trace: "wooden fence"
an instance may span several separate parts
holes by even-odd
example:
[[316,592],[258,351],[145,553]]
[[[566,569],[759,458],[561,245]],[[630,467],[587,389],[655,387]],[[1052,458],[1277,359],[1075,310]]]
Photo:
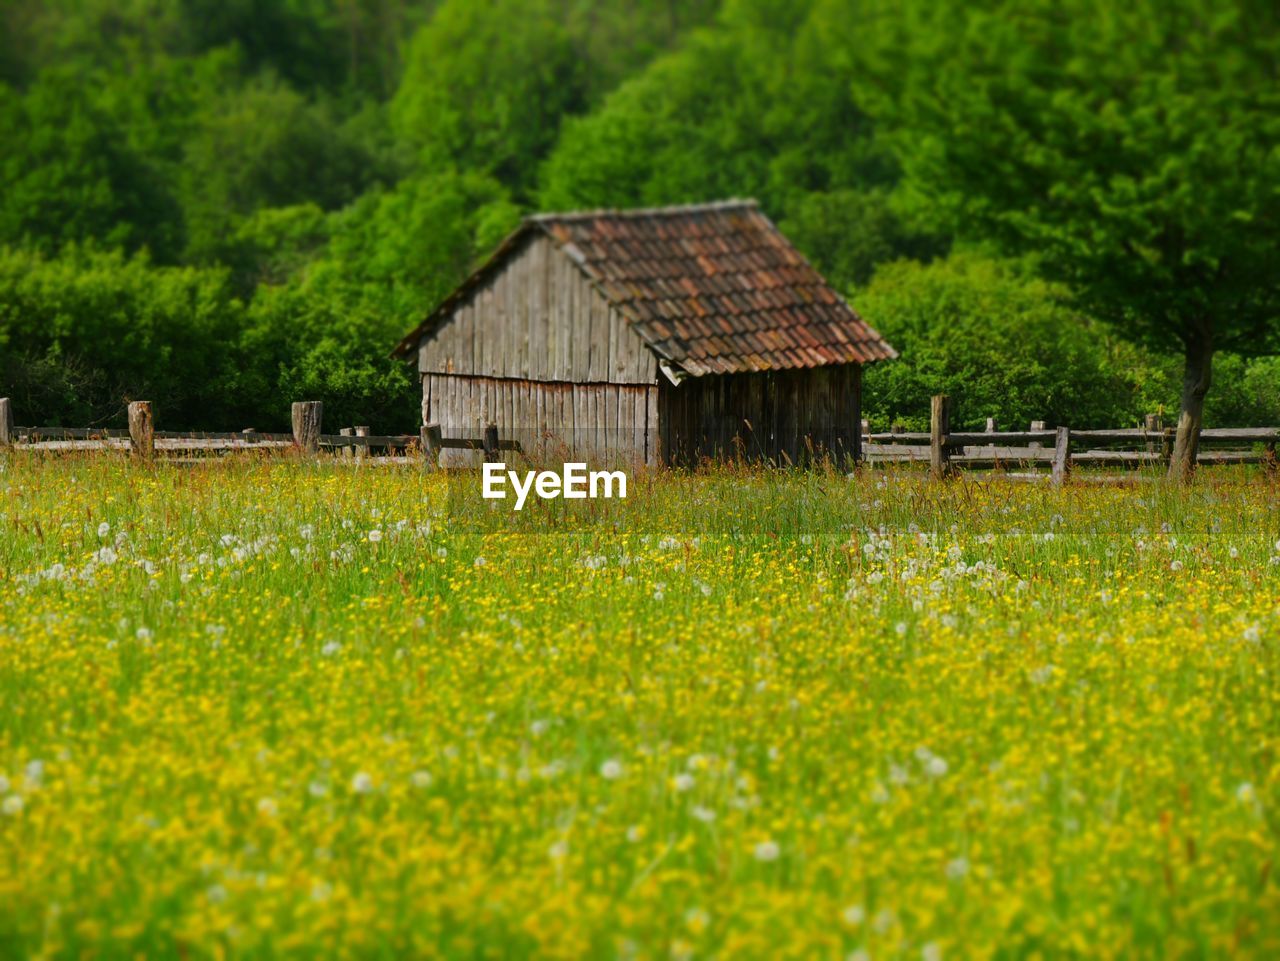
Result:
[[[482,450],[488,453],[520,450],[517,442],[499,440],[497,426],[491,425],[478,437],[443,437],[440,425],[425,425],[417,435],[374,435],[366,425],[341,429],[337,435],[322,433],[322,402],[297,402],[292,405],[292,433],[267,433],[250,429],[238,432],[156,431],[150,402],[140,401],[128,404],[128,429],[41,427],[15,426],[12,406],[9,398],[0,398],[0,448],[53,452],[120,450],[145,460],[158,454],[198,456],[241,451],[291,450],[314,454],[325,448],[345,459],[385,463],[421,460],[429,467],[437,463],[439,452],[446,449]],[[382,456],[370,457],[377,450]]]
[[[292,404],[292,433],[234,432],[176,432],[156,430],[150,402],[141,401],[128,404],[128,429],[17,427],[9,399],[0,397],[0,447],[53,452],[83,450],[122,450],[144,460],[159,454],[197,456],[240,451],[282,449],[314,454],[324,449],[352,462],[389,463],[421,462],[428,468],[436,466],[443,449],[476,450],[495,458],[499,451],[521,452],[519,442],[499,439],[498,426],[490,424],[479,437],[444,437],[439,424],[424,425],[418,435],[373,435],[367,426],[343,428],[337,435],[322,433],[322,403],[311,401]],[[941,395],[931,398],[931,431],[871,433],[863,421],[862,459],[868,465],[926,463],[935,477],[945,476],[960,468],[1019,468],[1045,466],[1049,472],[1034,475],[1061,485],[1075,466],[1159,466],[1168,464],[1174,437],[1174,428],[1165,426],[1158,415],[1149,415],[1141,428],[1077,430],[1066,427],[1046,428],[1044,422],[1032,422],[1026,431],[999,431],[990,419],[985,431],[951,431],[951,399]],[[1280,428],[1230,428],[1202,430],[1198,464],[1263,463],[1272,473],[1277,469],[1276,449]]]
[[[1066,427],[1047,429],[1042,421],[1032,422],[1026,431],[998,431],[990,418],[984,431],[951,431],[951,400],[946,395],[932,397],[930,432],[869,432],[864,421],[862,456],[867,464],[906,463],[917,462],[928,465],[935,476],[944,476],[962,467],[1006,468],[1047,465],[1049,480],[1060,485],[1075,466],[1168,466],[1176,430],[1164,425],[1159,415],[1148,415],[1141,428],[1077,430]],[[1201,430],[1198,464],[1263,464],[1271,471],[1276,470],[1276,446],[1280,436],[1280,428],[1225,428]]]

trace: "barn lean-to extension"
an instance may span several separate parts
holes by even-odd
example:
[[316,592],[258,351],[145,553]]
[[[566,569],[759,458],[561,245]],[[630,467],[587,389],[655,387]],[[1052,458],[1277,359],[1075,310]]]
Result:
[[842,299],[751,201],[647,209],[539,215],[527,218],[470,277],[397,346],[397,356],[417,355],[423,386],[423,420],[440,424],[444,436],[476,436],[490,422],[528,451],[567,452],[576,457],[650,463],[681,463],[733,453],[780,462],[802,460],[811,450],[858,457],[862,364],[895,357],[897,353]]

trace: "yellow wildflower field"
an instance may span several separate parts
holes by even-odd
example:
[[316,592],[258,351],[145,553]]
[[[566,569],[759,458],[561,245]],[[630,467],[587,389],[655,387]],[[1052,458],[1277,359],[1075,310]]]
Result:
[[1244,473],[1205,474],[1193,488],[930,483],[912,473],[637,475],[627,501],[470,516],[445,477],[404,469],[256,460],[141,468],[110,457],[28,460],[13,455],[0,473],[0,957],[895,958],[1280,957],[1280,661],[1280,490]]

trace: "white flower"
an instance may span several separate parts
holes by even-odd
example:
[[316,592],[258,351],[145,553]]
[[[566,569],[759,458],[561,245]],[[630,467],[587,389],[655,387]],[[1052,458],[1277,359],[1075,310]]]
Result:
[[842,912],[841,916],[844,923],[851,927],[856,927],[861,925],[865,919],[865,907],[861,904],[853,904],[846,907]]
[[369,531],[367,536],[369,543],[378,543],[382,541],[384,535],[382,530],[376,528]]
[[562,860],[568,855],[569,849],[567,842],[563,841],[556,841],[550,848],[548,852],[550,857],[554,860]]
[[1250,804],[1255,802],[1257,797],[1256,790],[1250,782],[1243,782],[1236,788],[1236,797],[1239,802],[1245,804]]
[[366,772],[361,771],[356,773],[353,778],[351,784],[352,791],[357,794],[367,794],[373,791],[374,785],[372,776]]
[[929,759],[925,766],[926,773],[932,778],[940,778],[944,776],[948,773],[949,767],[948,763],[941,757],[934,756]]
[[323,902],[328,900],[332,893],[332,886],[324,881],[317,881],[313,883],[310,894],[312,900],[318,902]]
[[10,786],[10,782],[8,778],[0,774],[0,795],[8,792]]
[[672,787],[679,793],[685,793],[692,789],[695,785],[695,779],[691,774],[685,773],[681,773],[672,778]]
[[845,961],[870,961],[870,953],[864,948],[859,948],[848,955]]
[[964,856],[954,858],[947,863],[946,870],[946,876],[951,880],[956,881],[961,880],[968,874],[970,866],[968,861]]
[[1176,572],[1181,571],[1184,566],[1182,562],[1177,560],[1173,560],[1170,564],[1170,570]]
[[754,856],[756,860],[764,863],[768,863],[776,861],[781,853],[779,845],[775,842],[771,840],[766,840],[758,843],[754,849]]
[[643,839],[644,835],[644,828],[638,825],[631,825],[626,832],[626,837],[629,842],[633,843],[637,843]]
[[342,645],[337,641],[332,640],[325,643],[321,650],[322,656],[329,657],[334,656],[342,650]]
[[153,638],[153,633],[149,628],[143,627],[139,627],[135,633],[136,638],[141,641],[147,641]]
[[11,817],[15,817],[22,812],[24,806],[24,802],[22,797],[16,794],[12,794],[5,798],[0,808],[4,814]]
[[699,805],[695,805],[691,811],[693,817],[698,820],[704,823],[710,823],[714,822],[717,816],[715,810]]
[[110,532],[110,523],[103,521],[105,522],[100,523],[97,529],[97,534],[99,538],[104,538],[108,536]]
[[1238,558],[1239,552],[1236,547],[1232,546],[1228,552],[1229,557],[1233,559]]
[[877,783],[872,789],[870,793],[870,798],[873,803],[880,804],[886,804],[890,799],[890,795],[888,790],[882,783]]
[[42,759],[33,759],[27,763],[24,769],[24,776],[29,785],[33,787],[37,787],[42,783],[45,771],[45,765]]
[[266,817],[275,817],[278,813],[278,804],[273,798],[265,797],[259,800],[257,804],[257,809],[260,814]]
[[614,759],[608,759],[600,766],[600,775],[607,780],[616,780],[622,776],[623,770],[622,764],[618,761]]
[[436,556],[442,559],[448,556],[448,550],[444,547],[439,547],[436,551]]
[[320,798],[326,795],[328,791],[328,787],[324,782],[317,780],[313,780],[309,785],[308,790],[310,795],[315,798]]
[[897,622],[895,626],[895,633],[899,636],[905,636],[908,629],[906,622]]
[[934,942],[930,942],[923,946],[921,954],[922,961],[941,961],[943,955],[941,946]]
[[1248,627],[1244,630],[1243,635],[1244,640],[1251,643],[1259,643],[1261,634],[1259,626],[1255,624]]
[[484,567],[487,563],[486,559],[482,556],[477,556],[473,562],[473,566],[477,568]]
[[410,778],[411,783],[415,788],[424,789],[430,786],[434,780],[432,776],[427,770],[418,770],[413,773]]
[[98,551],[96,556],[99,563],[106,565],[110,565],[116,562],[118,556],[112,548],[108,547],[103,547]]

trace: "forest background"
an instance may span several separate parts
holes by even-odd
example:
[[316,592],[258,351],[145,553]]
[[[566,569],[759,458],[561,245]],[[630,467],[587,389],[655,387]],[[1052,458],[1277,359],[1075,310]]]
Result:
[[951,392],[959,424],[1126,426],[1153,411],[1177,412],[1190,350],[1172,315],[1219,311],[1206,425],[1280,425],[1276,245],[1280,204],[1277,15],[1270,3],[1136,0],[1115,11],[1110,3],[842,0],[6,0],[0,7],[0,387],[25,425],[119,426],[129,399],[151,399],[164,428],[282,428],[294,399],[324,400],[326,423],[416,430],[419,399],[415,372],[389,351],[527,212],[752,198],[903,356],[868,372],[863,412],[875,426],[927,424],[929,394]]

